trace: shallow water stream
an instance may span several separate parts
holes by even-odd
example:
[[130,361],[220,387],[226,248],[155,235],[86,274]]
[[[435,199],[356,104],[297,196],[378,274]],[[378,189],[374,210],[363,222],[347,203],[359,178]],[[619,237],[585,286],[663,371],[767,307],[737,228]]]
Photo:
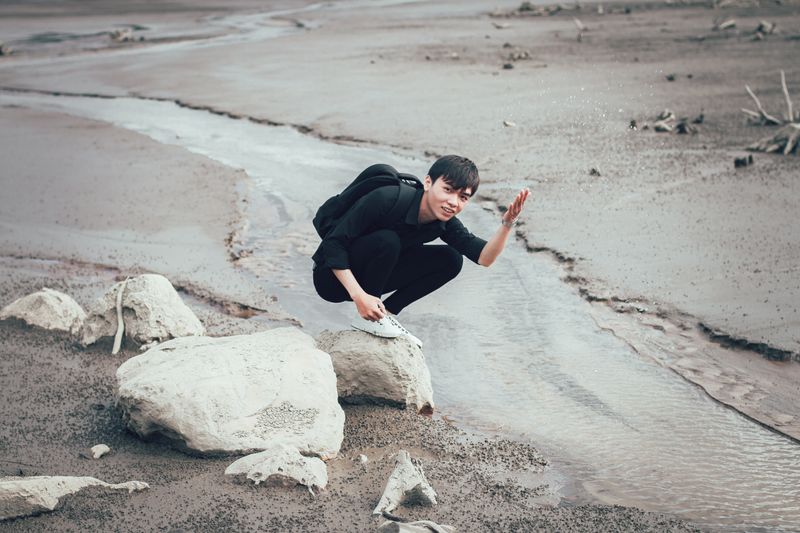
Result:
[[[410,307],[401,317],[409,329],[424,340],[439,411],[466,427],[530,440],[549,456],[563,484],[560,490],[568,501],[617,503],[676,514],[706,527],[723,531],[800,531],[800,446],[757,425],[716,402],[666,368],[646,359],[594,322],[588,303],[560,279],[560,267],[544,254],[530,254],[518,243],[511,242],[498,263],[488,270],[467,263],[460,277],[431,297]],[[430,162],[377,149],[331,144],[286,127],[272,127],[179,107],[171,103],[121,98],[104,100],[84,98],[0,93],[0,104],[63,112],[112,123],[246,170],[252,181],[243,246],[254,252],[239,263],[268,281],[285,309],[302,320],[309,332],[346,327],[353,306],[321,303],[310,284],[310,256],[318,240],[309,221],[315,207],[372,162],[385,162],[422,175]],[[473,232],[489,237],[497,225],[497,216],[473,205],[460,217]]]

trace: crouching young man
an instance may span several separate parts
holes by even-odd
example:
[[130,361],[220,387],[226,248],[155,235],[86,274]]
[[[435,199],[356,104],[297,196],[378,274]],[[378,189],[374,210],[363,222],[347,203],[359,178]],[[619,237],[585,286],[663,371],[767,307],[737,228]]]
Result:
[[[339,218],[323,240],[313,257],[315,263],[313,278],[316,290],[323,299],[332,302],[354,301],[358,314],[352,324],[354,328],[379,336],[391,338],[406,335],[421,347],[423,343],[407,331],[395,317],[409,305],[431,293],[456,277],[462,268],[463,256],[483,266],[490,266],[503,250],[514,223],[521,211],[529,194],[527,189],[521,190],[502,216],[500,226],[488,242],[470,233],[457,217],[477,191],[479,184],[478,170],[472,161],[461,156],[447,155],[435,162],[422,182],[423,187],[415,191],[407,209],[397,215],[398,186],[381,186],[362,196]],[[426,244],[438,238],[447,244],[433,245]],[[382,295],[395,291],[383,301]]]

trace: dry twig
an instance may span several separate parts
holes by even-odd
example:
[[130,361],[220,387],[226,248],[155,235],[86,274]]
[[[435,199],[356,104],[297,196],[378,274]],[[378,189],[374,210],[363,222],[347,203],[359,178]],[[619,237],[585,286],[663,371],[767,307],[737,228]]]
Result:
[[786,82],[785,72],[781,69],[781,79],[782,89],[786,100],[788,111],[787,120],[790,122],[795,122],[795,117],[793,111],[793,105],[789,94],[788,89]]
[[782,124],[782,121],[766,113],[757,97],[748,85],[744,85],[747,91],[754,101],[756,105],[761,119],[767,124],[778,125]]

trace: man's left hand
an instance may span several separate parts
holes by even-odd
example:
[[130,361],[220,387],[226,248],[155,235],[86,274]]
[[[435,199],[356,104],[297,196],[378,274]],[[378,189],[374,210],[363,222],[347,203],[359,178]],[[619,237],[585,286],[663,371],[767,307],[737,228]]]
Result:
[[507,209],[502,218],[504,225],[510,227],[516,220],[521,212],[530,193],[529,188],[524,188],[519,192],[514,200],[509,204]]

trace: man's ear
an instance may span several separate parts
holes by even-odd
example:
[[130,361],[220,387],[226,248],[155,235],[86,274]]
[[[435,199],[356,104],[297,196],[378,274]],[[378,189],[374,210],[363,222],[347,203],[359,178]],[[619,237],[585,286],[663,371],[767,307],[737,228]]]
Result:
[[431,187],[433,182],[432,181],[431,177],[427,174],[423,180],[424,191],[428,191]]

